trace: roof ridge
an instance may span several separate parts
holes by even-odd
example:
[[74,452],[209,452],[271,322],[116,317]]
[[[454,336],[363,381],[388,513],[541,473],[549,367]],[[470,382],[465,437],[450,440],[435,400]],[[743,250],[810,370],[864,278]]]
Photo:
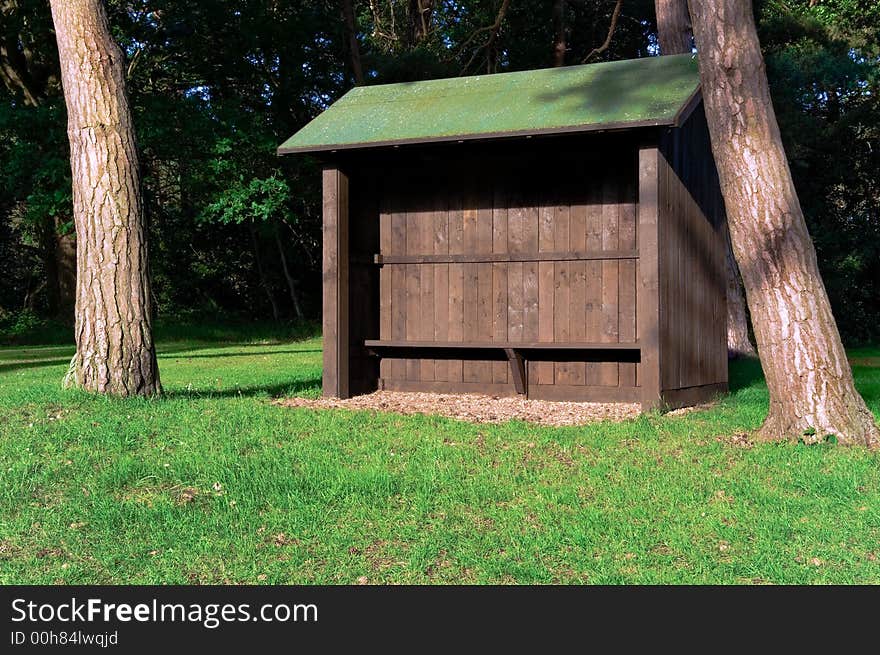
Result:
[[[434,78],[418,80],[359,85],[352,88],[345,95],[354,91],[359,91],[400,86],[409,86],[425,84],[433,84],[447,82],[460,82],[468,80],[487,80],[493,78],[500,78],[508,76],[525,76],[531,73],[539,73],[544,72],[551,73],[578,72],[587,67],[604,67],[635,62],[659,61],[662,57],[651,55],[650,56],[606,61],[583,64],[575,64],[563,66],[535,68],[465,76]],[[696,55],[691,53],[664,56],[668,59],[689,59],[696,60]]]

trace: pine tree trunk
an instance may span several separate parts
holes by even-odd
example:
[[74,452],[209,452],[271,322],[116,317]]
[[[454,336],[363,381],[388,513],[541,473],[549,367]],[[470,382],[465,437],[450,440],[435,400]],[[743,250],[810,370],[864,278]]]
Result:
[[364,85],[364,76],[359,44],[357,37],[357,31],[356,20],[353,7],[352,0],[342,0],[342,11],[352,71],[357,85]]
[[655,0],[655,4],[660,50],[661,55],[669,55],[690,53],[692,46],[692,32],[687,0]]
[[45,278],[45,291],[48,315],[54,318],[59,318],[62,313],[60,307],[60,279],[58,268],[57,246],[55,220],[50,216],[46,215],[39,226],[38,237],[39,248],[43,265],[43,270]]
[[75,315],[76,281],[76,239],[73,233],[62,234],[59,217],[46,217],[41,227],[40,248],[43,253],[48,315],[66,325],[73,326]]
[[833,433],[841,443],[879,446],[880,436],[873,417],[854,386],[852,375],[818,268],[816,256],[791,177],[771,99],[750,0],[690,0],[690,11],[700,58],[700,74],[714,157],[718,168],[735,256],[741,271],[760,356],[770,394],[770,412],[758,436],[769,440],[798,439],[814,443]]
[[[753,357],[757,354],[749,338],[749,324],[743,287],[731,246],[728,230],[725,226],[727,311],[728,353],[730,358]],[[655,0],[655,6],[661,55],[683,54],[692,52],[692,44],[693,36],[687,0]]]
[[118,395],[151,395],[161,391],[152,331],[151,300],[146,237],[139,170],[132,123],[124,84],[122,52],[112,40],[104,7],[100,0],[51,0],[67,110],[73,181],[73,206],[77,237],[76,353],[65,383],[90,391]]
[[727,318],[727,336],[728,358],[735,359],[746,357],[756,357],[757,353],[749,337],[749,322],[743,286],[733,251],[728,227],[726,224],[723,233],[725,241],[726,257],[725,275],[726,280]]
[[565,17],[566,9],[566,0],[554,0],[553,11],[553,19],[555,36],[553,50],[553,63],[554,67],[561,67],[565,65],[565,60],[567,48]]

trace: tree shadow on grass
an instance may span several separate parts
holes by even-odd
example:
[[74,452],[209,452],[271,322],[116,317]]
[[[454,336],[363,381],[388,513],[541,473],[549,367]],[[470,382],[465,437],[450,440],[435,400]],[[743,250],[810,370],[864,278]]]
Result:
[[[759,384],[763,386],[764,377],[760,362],[757,358],[743,358],[729,362],[729,388],[731,393]],[[856,387],[866,402],[873,403],[880,401],[880,370],[877,366],[863,365],[857,359],[851,363]]]
[[[165,359],[190,359],[213,358],[252,357],[270,355],[293,354],[300,354],[321,353],[321,349],[292,349],[288,350],[257,351],[251,352],[216,353],[210,354],[184,354],[191,351],[182,350],[176,351],[169,351],[161,350],[157,355],[160,360]],[[191,352],[195,352],[199,349],[192,349]]]
[[[232,347],[239,347],[258,348],[260,344],[237,343],[239,344],[210,344],[186,345],[182,344],[177,348],[159,348],[156,354],[161,365],[162,360],[173,359],[217,359],[237,357],[257,357],[265,355],[285,355],[310,354],[321,353],[321,348],[310,348],[302,350],[293,349],[289,350],[269,350],[249,352],[215,353],[205,355],[183,354],[187,353],[195,353],[202,350]],[[0,360],[0,374],[14,371],[51,366],[57,366],[70,363],[70,358],[74,356],[72,347],[69,355],[62,357],[47,357],[41,358],[29,353],[26,347],[18,346],[22,350],[20,358],[16,359]]]
[[757,358],[743,358],[730,361],[729,366],[729,389],[731,393],[754,386],[756,383],[763,382],[764,377],[760,362]]
[[163,397],[169,399],[180,399],[231,398],[238,397],[247,398],[267,395],[272,398],[277,398],[291,396],[296,396],[308,391],[321,392],[321,376],[316,377],[271,384],[215,390],[205,389],[176,389],[164,391]]
[[8,373],[19,370],[39,368],[51,366],[69,365],[72,355],[67,357],[35,360],[15,360],[8,362],[0,362],[0,374]]

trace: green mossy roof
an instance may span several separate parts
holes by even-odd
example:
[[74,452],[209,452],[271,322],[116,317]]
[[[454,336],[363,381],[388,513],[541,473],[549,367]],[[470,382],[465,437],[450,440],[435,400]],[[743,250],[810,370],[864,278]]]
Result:
[[422,142],[501,137],[675,124],[679,114],[700,87],[696,59],[689,54],[628,60],[586,65],[499,74],[360,87],[351,90],[282,145],[278,153],[310,152]]

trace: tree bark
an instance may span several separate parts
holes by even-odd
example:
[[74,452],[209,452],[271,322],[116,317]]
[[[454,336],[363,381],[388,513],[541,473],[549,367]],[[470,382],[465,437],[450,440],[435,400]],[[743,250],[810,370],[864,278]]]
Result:
[[553,63],[554,67],[561,67],[565,65],[565,59],[567,47],[565,18],[566,6],[566,0],[554,0],[553,11],[553,19],[555,35],[553,51]]
[[692,46],[692,32],[687,0],[655,0],[655,6],[658,30],[658,38],[661,55],[668,55],[690,53]]
[[105,9],[101,0],[51,0],[67,108],[73,182],[73,206],[77,237],[76,350],[65,384],[90,391],[118,395],[150,395],[162,392],[152,334],[152,306],[140,174],[130,112],[124,86],[123,54],[111,37]]
[[[753,357],[757,354],[749,338],[749,326],[743,287],[732,250],[727,225],[724,229],[726,249],[726,272],[728,351],[729,357],[736,358],[748,356]],[[661,55],[683,54],[692,52],[692,44],[693,36],[687,0],[655,0],[655,6]]]
[[732,359],[747,357],[756,357],[757,353],[749,337],[749,322],[744,291],[739,270],[733,252],[728,226],[725,224],[723,228],[723,234],[725,242],[725,255],[726,263],[725,267],[727,310],[727,339],[728,357]]
[[853,378],[818,268],[816,257],[790,173],[772,103],[750,0],[690,0],[690,9],[699,55],[700,74],[714,157],[717,164],[735,256],[742,275],[759,352],[770,395],[769,413],[757,436],[766,440],[799,439],[812,443],[834,434],[841,443],[878,447],[880,436],[873,417],[855,388]]
[[434,3],[435,0],[409,0],[408,9],[409,32],[408,37],[408,44],[411,48],[417,45],[426,38],[430,31],[433,17]]
[[364,77],[359,45],[357,37],[357,30],[355,16],[353,8],[352,0],[342,0],[342,10],[348,46],[350,60],[356,83],[359,86],[364,84]]

